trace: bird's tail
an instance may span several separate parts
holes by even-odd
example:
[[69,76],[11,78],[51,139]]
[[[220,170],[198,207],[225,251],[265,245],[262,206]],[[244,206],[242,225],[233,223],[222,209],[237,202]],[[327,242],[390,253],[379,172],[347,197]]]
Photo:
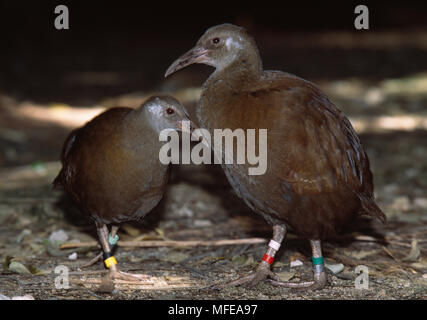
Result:
[[54,190],[58,190],[63,189],[62,177],[63,173],[63,169],[61,169],[61,170],[55,179],[53,180],[52,185],[52,189]]
[[387,220],[385,215],[383,212],[375,202],[373,198],[369,196],[362,194],[357,194],[361,202],[361,203],[364,213],[374,218],[379,219],[382,223],[386,223]]

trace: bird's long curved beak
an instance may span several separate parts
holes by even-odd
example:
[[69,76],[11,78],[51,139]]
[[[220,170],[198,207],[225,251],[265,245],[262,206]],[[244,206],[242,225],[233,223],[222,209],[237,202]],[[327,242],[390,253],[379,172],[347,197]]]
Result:
[[205,63],[209,61],[209,59],[207,55],[210,51],[202,47],[194,47],[194,48],[190,50],[173,62],[167,70],[165,74],[165,78],[179,70],[184,68],[189,65],[196,63]]

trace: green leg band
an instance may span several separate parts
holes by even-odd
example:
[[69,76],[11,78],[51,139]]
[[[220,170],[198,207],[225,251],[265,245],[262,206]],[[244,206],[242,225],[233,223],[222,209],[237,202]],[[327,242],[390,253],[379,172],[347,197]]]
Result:
[[322,265],[324,264],[324,260],[323,257],[312,257],[313,266],[314,265]]
[[116,234],[113,238],[110,233],[109,238],[109,240],[108,241],[111,246],[115,246],[117,243],[119,239],[119,236]]

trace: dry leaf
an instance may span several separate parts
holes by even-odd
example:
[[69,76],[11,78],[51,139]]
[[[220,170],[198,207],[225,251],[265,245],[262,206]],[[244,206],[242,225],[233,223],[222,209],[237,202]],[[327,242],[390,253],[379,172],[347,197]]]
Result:
[[247,260],[245,256],[241,256],[237,255],[232,257],[232,261],[233,265],[244,265],[246,261]]
[[299,260],[303,261],[305,260],[305,256],[298,252],[290,256],[289,260],[292,262],[292,261]]
[[21,263],[16,261],[12,261],[9,265],[8,270],[11,271],[15,273],[22,274],[31,274],[31,272]]
[[272,267],[274,268],[278,268],[288,265],[280,261],[278,261],[274,263]]
[[371,255],[375,254],[379,252],[379,250],[362,250],[357,252],[352,252],[351,251],[350,256],[358,260],[361,260]]
[[424,259],[418,262],[412,263],[411,266],[418,269],[423,270],[427,270],[427,259],[424,258]]
[[420,249],[418,244],[418,240],[413,240],[411,244],[411,249],[409,253],[406,257],[401,260],[404,261],[408,261],[413,262],[417,261],[420,256]]
[[279,277],[281,281],[285,282],[290,280],[295,276],[295,272],[296,271],[292,270],[288,272],[281,272],[276,274],[279,276]]
[[303,265],[303,262],[300,260],[293,260],[295,261],[291,261],[290,266],[291,268],[301,266]]

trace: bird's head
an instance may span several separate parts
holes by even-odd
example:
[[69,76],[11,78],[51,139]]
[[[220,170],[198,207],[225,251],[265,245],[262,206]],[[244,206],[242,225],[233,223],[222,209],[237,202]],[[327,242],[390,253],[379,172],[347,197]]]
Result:
[[[214,67],[219,71],[239,59],[244,59],[248,54],[253,53],[258,57],[258,50],[254,40],[247,33],[245,29],[231,24],[223,24],[212,27],[205,32],[198,41],[195,47],[190,50],[173,62],[165,73],[165,77],[169,76],[177,71],[195,63],[199,63],[209,65]],[[253,61],[247,61],[248,64]]]
[[140,108],[143,109],[152,127],[159,133],[164,129],[176,130],[191,133],[194,127],[189,118],[188,113],[183,105],[179,101],[172,97],[167,95],[162,96],[154,96],[145,101]]

